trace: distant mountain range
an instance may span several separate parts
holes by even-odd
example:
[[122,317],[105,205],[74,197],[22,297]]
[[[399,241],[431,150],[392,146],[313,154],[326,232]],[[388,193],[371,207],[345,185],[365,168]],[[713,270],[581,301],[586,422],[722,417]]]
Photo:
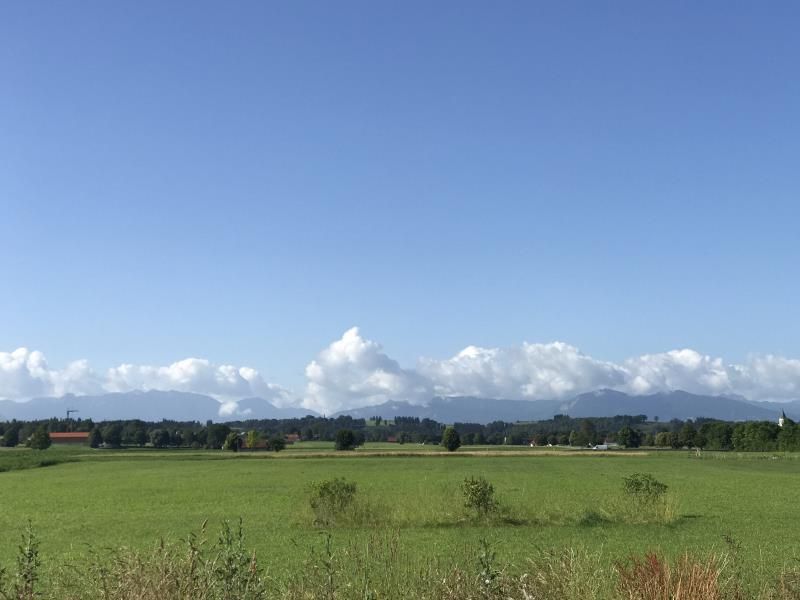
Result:
[[7,400],[0,401],[0,420],[20,419],[25,420],[65,417],[68,409],[77,410],[73,418],[90,418],[96,421],[109,420],[139,419],[149,421],[171,420],[182,421],[215,421],[251,419],[279,419],[299,417],[315,413],[306,409],[280,408],[258,397],[239,401],[237,414],[226,417],[219,416],[220,403],[210,396],[176,391],[135,391],[123,393],[112,393],[96,395],[35,398],[25,402],[18,402]]
[[534,401],[492,400],[470,397],[433,398],[427,406],[412,405],[402,402],[388,402],[375,406],[340,412],[358,418],[407,416],[433,419],[443,423],[463,422],[486,423],[497,420],[510,422],[548,419],[557,414],[566,414],[573,417],[608,417],[618,415],[645,415],[652,420],[656,417],[662,421],[703,417],[735,421],[752,420],[776,420],[783,409],[790,418],[800,421],[800,402],[779,403],[773,402],[752,402],[741,399],[717,396],[696,395],[681,391],[648,395],[630,395],[612,390],[601,390],[580,395],[565,401]]
[[[579,395],[564,401],[542,400],[538,401],[501,400],[470,397],[435,397],[425,406],[396,401],[338,413],[332,416],[346,415],[368,419],[377,415],[389,419],[400,416],[428,418],[444,423],[464,422],[485,423],[498,420],[509,422],[550,419],[554,414],[565,414],[575,417],[603,417],[619,415],[645,415],[652,420],[657,417],[661,421],[702,417],[735,421],[750,420],[776,420],[783,409],[788,417],[800,421],[800,401],[784,403],[770,402],[753,402],[738,398],[698,395],[680,391],[647,395],[631,395],[611,390],[601,390]],[[220,402],[206,395],[172,391],[135,391],[97,395],[37,398],[24,402],[0,401],[0,420],[21,419],[44,419],[66,416],[67,409],[77,409],[75,417],[105,420],[140,419],[150,421],[170,420],[185,421],[216,421],[258,419],[285,419],[317,414],[307,409],[297,408],[278,408],[262,398],[250,398],[239,401],[236,414],[223,417],[219,415]]]

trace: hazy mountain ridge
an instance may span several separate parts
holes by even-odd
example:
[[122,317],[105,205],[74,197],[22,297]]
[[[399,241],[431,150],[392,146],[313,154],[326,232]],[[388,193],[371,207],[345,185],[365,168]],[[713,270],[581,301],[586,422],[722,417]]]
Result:
[[[517,422],[548,419],[557,414],[567,414],[574,417],[600,417],[624,414],[635,415],[644,414],[651,420],[655,417],[662,421],[702,417],[735,421],[750,420],[776,420],[783,410],[791,419],[800,420],[800,401],[784,403],[772,402],[755,402],[729,397],[697,395],[681,391],[635,396],[612,390],[601,390],[578,395],[566,401],[543,400],[539,401],[500,400],[472,397],[435,397],[426,405],[414,405],[401,401],[391,401],[378,405],[338,412],[332,416],[345,415],[367,419],[376,416],[391,418],[402,416],[427,418],[446,423],[461,422],[487,423],[493,421]],[[0,401],[0,420],[18,419],[22,420],[60,418],[66,416],[67,409],[78,409],[74,417],[104,420],[141,419],[148,421],[172,420],[181,421],[215,421],[259,419],[284,419],[315,415],[314,411],[301,408],[279,408],[262,398],[247,398],[238,402],[236,413],[220,416],[221,403],[209,396],[177,391],[134,391],[90,396],[73,396],[35,398],[26,402]]]
[[85,419],[90,418],[96,421],[109,420],[141,419],[147,421],[173,420],[180,421],[216,421],[251,419],[281,419],[298,417],[316,413],[307,409],[286,408],[282,409],[261,398],[250,398],[239,401],[236,414],[220,416],[221,403],[209,396],[195,393],[151,390],[81,396],[69,395],[58,397],[35,398],[25,402],[6,400],[0,401],[0,420],[18,419],[23,420],[58,418],[65,418],[67,409],[77,409],[73,417]]
[[401,402],[389,402],[379,405],[337,413],[362,418],[407,416],[432,419],[443,422],[465,422],[486,423],[496,420],[512,422],[548,419],[557,414],[567,414],[574,417],[607,417],[624,414],[633,415],[645,414],[651,420],[656,417],[662,421],[703,417],[734,421],[753,420],[776,420],[783,409],[790,418],[800,420],[800,401],[784,403],[770,402],[761,403],[720,396],[697,395],[682,391],[634,396],[612,390],[600,390],[579,395],[567,401],[536,401],[494,400],[466,397],[435,398],[426,406],[419,406]]

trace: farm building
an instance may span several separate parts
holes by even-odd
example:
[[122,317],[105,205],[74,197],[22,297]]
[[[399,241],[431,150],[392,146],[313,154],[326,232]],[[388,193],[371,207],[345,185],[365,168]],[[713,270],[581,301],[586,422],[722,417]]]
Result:
[[51,440],[53,444],[68,444],[79,445],[88,444],[89,436],[89,432],[54,432],[49,434]]

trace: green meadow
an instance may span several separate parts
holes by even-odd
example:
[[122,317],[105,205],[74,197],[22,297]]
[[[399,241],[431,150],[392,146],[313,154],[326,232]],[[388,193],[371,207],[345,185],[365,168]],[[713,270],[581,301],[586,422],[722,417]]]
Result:
[[[334,453],[329,445],[304,443],[278,454],[212,451],[92,450],[85,448],[52,448],[46,451],[10,450],[0,451],[0,525],[4,533],[0,563],[11,564],[28,519],[39,537],[44,572],[59,565],[80,563],[89,553],[122,546],[146,550],[160,539],[178,540],[207,523],[211,532],[224,520],[243,520],[248,545],[259,554],[266,569],[276,576],[295,572],[324,541],[308,507],[311,483],[340,476],[356,483],[358,498],[370,509],[364,520],[330,527],[333,548],[357,543],[381,532],[393,537],[406,555],[428,560],[472,561],[483,539],[492,546],[503,569],[523,571],[528,557],[537,552],[570,548],[592,553],[607,565],[653,550],[673,558],[688,552],[700,555],[733,553],[750,578],[767,579],[800,560],[800,458],[791,454],[696,453],[683,451],[624,451],[601,453],[531,449],[463,448],[451,455],[436,447],[369,444],[356,452]],[[672,518],[662,523],[643,523],[614,517],[622,502],[622,478],[636,472],[649,473],[667,485]],[[482,476],[492,483],[508,518],[488,522],[467,518],[459,485],[466,476]]]

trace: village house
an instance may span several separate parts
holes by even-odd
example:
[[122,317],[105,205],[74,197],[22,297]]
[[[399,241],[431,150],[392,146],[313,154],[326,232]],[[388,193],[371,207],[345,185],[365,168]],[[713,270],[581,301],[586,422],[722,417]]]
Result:
[[49,434],[50,439],[53,444],[87,445],[89,440],[89,432],[53,432]]

